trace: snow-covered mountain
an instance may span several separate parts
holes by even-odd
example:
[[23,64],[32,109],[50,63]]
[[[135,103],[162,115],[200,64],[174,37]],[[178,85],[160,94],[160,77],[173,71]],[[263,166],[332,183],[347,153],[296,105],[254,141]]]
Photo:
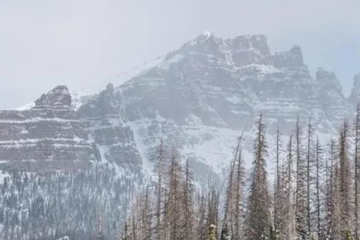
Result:
[[[98,95],[94,95],[80,110],[93,106],[92,112],[99,108],[91,102],[103,99],[105,106],[115,106],[118,121],[117,126],[127,126],[133,137],[132,143],[139,153],[140,160],[143,164],[143,170],[151,172],[151,155],[161,139],[178,147],[184,158],[190,159],[198,176],[203,179],[207,179],[211,176],[220,176],[224,168],[229,162],[237,136],[245,129],[245,136],[251,135],[252,127],[261,112],[264,116],[270,135],[274,134],[278,124],[285,135],[292,130],[297,118],[305,122],[310,118],[322,135],[332,134],[345,117],[351,117],[357,101],[356,84],[359,80],[355,77],[354,92],[348,100],[344,95],[341,86],[335,74],[320,68],[313,77],[304,62],[300,46],[294,46],[288,51],[272,54],[264,35],[239,36],[232,39],[220,39],[209,33],[205,33],[186,43],[178,49],[157,60],[155,64],[148,64],[149,68],[141,68],[141,72],[124,83],[111,89],[111,99],[105,100],[103,96],[109,89]],[[249,136],[245,144],[250,158],[253,140]],[[108,151],[108,158],[123,158]],[[123,145],[120,138],[115,146]]]
[[[249,35],[226,39],[218,38],[208,32],[198,36],[165,56],[121,76],[99,93],[74,101],[65,86],[59,86],[44,95],[23,110],[0,111],[0,167],[5,170],[18,170],[50,174],[74,174],[75,180],[84,170],[86,178],[96,185],[87,186],[81,179],[75,185],[86,198],[93,199],[87,205],[92,209],[96,209],[99,200],[105,212],[111,216],[106,223],[110,226],[115,218],[110,205],[115,204],[110,196],[116,195],[122,205],[116,209],[120,212],[135,189],[142,185],[144,180],[151,178],[156,147],[161,139],[169,146],[173,145],[178,148],[183,159],[188,159],[199,184],[211,181],[220,183],[224,172],[232,156],[237,137],[244,131],[244,153],[248,163],[251,159],[253,124],[261,113],[265,118],[270,142],[278,124],[285,138],[292,130],[297,118],[304,122],[310,118],[322,137],[333,134],[344,117],[352,117],[360,92],[360,75],[355,76],[354,87],[349,98],[344,96],[341,85],[335,74],[320,68],[313,77],[304,62],[301,48],[297,46],[280,53],[272,53],[264,35]],[[74,217],[73,213],[55,221],[64,228],[60,223],[68,219],[81,221],[74,229],[66,228],[63,233],[94,231],[95,219],[83,219],[80,212]],[[7,198],[0,198],[2,211],[13,209],[11,205],[3,205]],[[52,194],[40,192],[40,196],[51,203]],[[73,210],[70,195],[64,194],[68,197],[62,201]],[[11,175],[3,173],[0,185]],[[50,182],[65,176],[61,175],[49,178]],[[102,176],[97,169],[106,169]],[[109,232],[117,230],[109,227]],[[106,179],[112,179],[109,185]],[[107,206],[106,198],[111,202]],[[5,224],[0,218],[0,224]]]

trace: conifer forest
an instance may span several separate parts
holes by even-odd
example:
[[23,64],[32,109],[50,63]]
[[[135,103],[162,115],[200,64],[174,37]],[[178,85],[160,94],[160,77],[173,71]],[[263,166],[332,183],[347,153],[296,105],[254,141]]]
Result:
[[[344,120],[343,125],[339,127],[337,136],[326,143],[320,143],[311,120],[304,126],[297,122],[286,143],[281,141],[281,132],[277,129],[275,146],[269,146],[267,142],[266,128],[261,115],[256,123],[256,134],[253,141],[253,160],[249,175],[245,169],[241,135],[236,144],[233,160],[228,168],[226,183],[220,190],[211,183],[204,188],[199,188],[193,181],[193,175],[187,161],[182,165],[179,157],[180,153],[173,147],[167,147],[163,142],[158,146],[156,162],[156,178],[137,196],[128,212],[121,236],[121,240],[143,240],[147,239],[166,240],[185,240],[189,239],[204,240],[320,240],[359,240],[359,189],[360,177],[359,173],[360,143],[360,108],[358,107],[355,121]],[[275,177],[268,176],[267,164],[271,161],[275,168]],[[274,158],[269,158],[268,149],[275,149]]]
[[237,0],[139,0],[60,0],[0,0],[0,240],[360,240],[360,0],[304,0],[300,1],[278,0],[261,1]]

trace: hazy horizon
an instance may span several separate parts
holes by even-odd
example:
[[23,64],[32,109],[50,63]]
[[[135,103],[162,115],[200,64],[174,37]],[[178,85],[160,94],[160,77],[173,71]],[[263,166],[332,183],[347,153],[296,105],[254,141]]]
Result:
[[353,84],[353,76],[360,72],[360,19],[356,11],[360,8],[360,2],[353,0],[338,1],[328,0],[293,2],[282,0],[275,2],[225,0],[221,2],[201,0],[195,2],[188,0],[179,2],[173,1],[155,0],[151,2],[139,1],[128,2],[123,0],[87,1],[82,0],[74,2],[69,0],[59,2],[40,0],[30,1],[18,1],[0,0],[0,28],[2,35],[0,42],[0,79],[2,87],[0,91],[0,109],[12,109],[33,101],[43,93],[60,84],[65,84],[73,91],[91,93],[101,89],[116,76],[179,47],[187,41],[207,30],[213,32],[218,37],[227,38],[248,34],[262,34],[266,35],[272,53],[287,50],[295,44],[300,45],[303,51],[304,59],[313,74],[319,66],[336,73],[347,97]]

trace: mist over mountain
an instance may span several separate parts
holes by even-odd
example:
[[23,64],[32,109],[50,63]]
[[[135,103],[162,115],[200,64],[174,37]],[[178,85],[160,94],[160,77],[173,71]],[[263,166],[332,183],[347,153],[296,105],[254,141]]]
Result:
[[[209,179],[220,187],[223,183],[226,170],[231,160],[238,136],[244,134],[244,157],[247,165],[252,161],[253,125],[259,115],[263,115],[269,137],[269,143],[273,141],[278,125],[285,139],[293,130],[297,119],[304,124],[310,118],[323,144],[327,144],[330,136],[334,135],[344,118],[353,119],[360,92],[360,73],[354,77],[353,89],[348,97],[344,95],[341,84],[335,74],[320,67],[312,77],[304,61],[301,47],[296,45],[284,52],[273,53],[264,35],[245,35],[223,40],[207,32],[187,42],[179,48],[127,75],[126,81],[122,78],[108,84],[105,90],[92,95],[74,98],[66,86],[58,86],[38,98],[33,106],[24,110],[0,110],[0,186],[3,192],[0,198],[0,219],[1,239],[16,239],[22,236],[27,239],[55,239],[66,234],[84,238],[95,235],[100,217],[109,236],[115,236],[120,229],[132,196],[154,177],[154,159],[157,147],[161,140],[169,147],[175,146],[181,154],[181,160],[188,159],[198,186],[206,185]],[[273,164],[269,163],[270,172]],[[91,209],[91,216],[86,216]]]

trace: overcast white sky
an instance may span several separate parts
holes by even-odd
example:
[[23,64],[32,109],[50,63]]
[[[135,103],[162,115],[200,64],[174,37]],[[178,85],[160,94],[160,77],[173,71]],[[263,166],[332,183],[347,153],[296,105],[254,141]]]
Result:
[[102,88],[116,75],[175,49],[205,30],[209,30],[219,37],[232,37],[243,34],[266,33],[272,52],[286,50],[294,44],[299,44],[302,48],[306,62],[313,71],[320,66],[335,72],[343,84],[346,94],[350,91],[354,75],[360,72],[360,0],[125,0],[0,0],[0,108],[13,108],[34,100],[42,93],[47,91],[59,84],[67,84],[70,89],[90,93]]

